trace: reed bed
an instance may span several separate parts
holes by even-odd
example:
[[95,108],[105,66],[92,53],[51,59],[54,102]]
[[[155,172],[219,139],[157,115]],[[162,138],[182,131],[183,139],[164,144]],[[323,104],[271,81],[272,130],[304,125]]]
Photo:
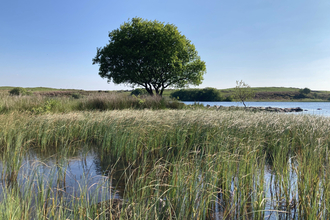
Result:
[[[0,141],[2,160],[2,197],[0,201],[1,219],[111,219],[114,214],[106,212],[105,204],[98,210],[99,202],[107,199],[101,195],[110,194],[119,188],[119,181],[124,182],[125,188],[121,193],[124,203],[118,218],[125,219],[328,219],[330,206],[329,131],[330,118],[307,115],[295,115],[259,112],[194,110],[115,110],[113,111],[93,112],[87,111],[62,114],[47,114],[15,113],[0,115]],[[58,152],[58,158],[67,158],[86,145],[98,152],[101,161],[107,161],[111,168],[106,175],[111,183],[111,192],[107,190],[110,186],[99,183],[99,193],[90,196],[88,187],[81,187],[79,196],[61,197],[52,183],[66,176],[66,169],[61,169],[42,178],[36,174],[27,175],[26,180],[22,181],[19,174],[24,166],[22,158],[31,149],[42,152],[53,151]],[[120,174],[113,182],[114,174],[119,170]],[[125,164],[123,169],[118,169],[120,163]]]
[[12,96],[4,93],[0,93],[0,113],[23,112],[28,112],[34,114],[57,113],[66,113],[74,111],[103,111],[108,110],[131,109],[142,109],[146,108],[153,109],[163,109],[167,108],[174,109],[183,109],[184,104],[168,98],[163,98],[156,96],[130,96],[126,94],[116,93],[92,93],[84,95],[74,93],[70,95],[54,96],[43,95],[43,93],[35,93],[34,95],[26,96]]

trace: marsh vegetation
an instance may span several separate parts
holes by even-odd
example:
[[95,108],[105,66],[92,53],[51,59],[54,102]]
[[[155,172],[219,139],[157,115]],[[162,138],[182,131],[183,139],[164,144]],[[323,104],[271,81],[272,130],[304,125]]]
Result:
[[[163,109],[154,106],[156,102],[174,105],[171,101],[158,100],[154,97],[144,101],[147,107],[138,108],[134,105],[127,109],[105,107],[96,109],[86,107],[89,103],[99,99],[109,102],[116,99],[109,94],[96,94],[78,99],[69,97],[53,98],[39,96],[13,97],[3,96],[1,100],[0,131],[1,184],[0,189],[0,219],[116,219],[218,219],[328,219],[330,205],[329,128],[330,118],[310,115],[289,115],[277,113],[198,109]],[[107,211],[108,203],[118,201],[123,201],[116,212]],[[44,111],[35,111],[31,110],[53,102],[57,104]],[[142,97],[121,98],[124,104]],[[80,164],[78,168],[74,168],[76,163]]]
[[7,91],[0,92],[0,113],[21,112],[29,112],[33,114],[48,113],[66,113],[74,111],[103,111],[108,110],[131,109],[142,109],[146,108],[153,109],[182,109],[185,105],[177,101],[167,98],[163,98],[156,96],[143,96],[128,95],[123,93],[111,92],[107,92],[99,91],[101,92],[71,91],[58,91],[36,92],[32,93],[29,95],[19,95],[17,96],[9,95]]

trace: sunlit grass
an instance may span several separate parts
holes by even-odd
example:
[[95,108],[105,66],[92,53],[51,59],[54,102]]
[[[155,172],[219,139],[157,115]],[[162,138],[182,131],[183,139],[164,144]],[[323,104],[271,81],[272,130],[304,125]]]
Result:
[[[99,195],[109,193],[100,182],[99,190],[103,193],[90,197],[88,188],[82,184],[78,196],[67,198],[59,195],[53,186],[60,180],[64,181],[66,169],[60,169],[62,162],[47,175],[39,174],[37,168],[33,169],[23,182],[18,174],[24,165],[22,158],[31,148],[40,152],[55,151],[59,160],[64,161],[83,146],[88,145],[99,151],[104,160],[111,159],[114,165],[117,161],[124,161],[126,165],[120,176],[126,187],[122,194],[124,203],[121,212],[122,219],[129,217],[134,219],[211,219],[216,216],[222,219],[267,219],[271,217],[294,219],[329,219],[330,196],[329,179],[330,173],[329,164],[330,118],[307,115],[294,115],[259,112],[200,110],[145,110],[82,111],[65,113],[37,114],[17,112],[0,115],[0,140],[2,168],[2,189],[0,203],[0,219],[104,219],[111,214],[98,211],[97,203],[103,199]],[[112,170],[116,172],[116,164]],[[111,172],[108,176],[111,181]]]
[[145,96],[139,97],[118,93],[92,93],[85,95],[76,94],[53,97],[46,96],[41,93],[27,96],[12,96],[5,93],[0,93],[0,113],[22,112],[26,112],[34,114],[57,113],[66,113],[74,111],[102,111],[109,110],[132,109],[167,109],[165,108],[174,109],[182,109],[185,105],[177,101],[167,98],[163,98],[155,96]]

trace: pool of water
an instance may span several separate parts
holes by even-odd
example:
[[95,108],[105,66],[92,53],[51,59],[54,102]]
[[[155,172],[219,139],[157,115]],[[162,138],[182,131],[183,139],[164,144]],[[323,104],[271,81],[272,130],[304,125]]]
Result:
[[[54,155],[42,156],[35,152],[29,152],[22,163],[17,180],[23,186],[31,177],[35,178],[36,183],[42,177],[45,181],[43,182],[45,189],[51,185],[53,191],[59,196],[69,200],[74,196],[79,197],[81,193],[88,192],[87,194],[94,203],[107,200],[113,198],[122,198],[125,188],[125,181],[122,174],[127,164],[114,159],[111,155],[92,150],[80,152],[74,156],[59,159]],[[278,195],[281,190],[280,183],[276,181],[275,174],[271,165],[266,165],[263,173],[266,187],[265,196],[265,219],[276,219],[283,218],[296,219],[294,210],[289,213],[285,208],[285,203],[278,200]],[[223,204],[221,193],[219,193],[218,198],[214,203],[214,210],[215,212],[214,219],[223,219],[222,203]],[[294,191],[298,189],[297,182],[297,178],[293,169],[290,169],[290,178],[291,190]],[[232,189],[230,190],[234,191],[237,183],[237,178],[233,176]],[[296,201],[293,193],[290,197],[290,201]],[[3,169],[4,165],[0,163],[0,169]],[[1,185],[5,185],[5,181],[2,181]],[[41,190],[39,185],[36,191]]]

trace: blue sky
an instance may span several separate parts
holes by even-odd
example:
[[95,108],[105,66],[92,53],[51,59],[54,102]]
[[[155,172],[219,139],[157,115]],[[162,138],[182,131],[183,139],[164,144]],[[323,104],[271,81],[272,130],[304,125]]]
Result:
[[108,43],[108,32],[118,28],[123,22],[135,17],[175,24],[178,28],[195,46],[202,60],[206,62],[207,72],[200,87],[229,88],[235,86],[236,80],[242,80],[254,87],[271,86],[297,87],[302,88],[306,87],[316,90],[330,90],[330,0],[228,0],[224,1],[218,0],[201,1],[189,0],[119,0],[66,0],[12,0],[0,2],[0,86],[45,87],[93,90],[107,90],[130,89],[128,86],[109,84],[98,75],[98,65],[92,65],[92,59],[96,54],[96,48],[104,46]]

